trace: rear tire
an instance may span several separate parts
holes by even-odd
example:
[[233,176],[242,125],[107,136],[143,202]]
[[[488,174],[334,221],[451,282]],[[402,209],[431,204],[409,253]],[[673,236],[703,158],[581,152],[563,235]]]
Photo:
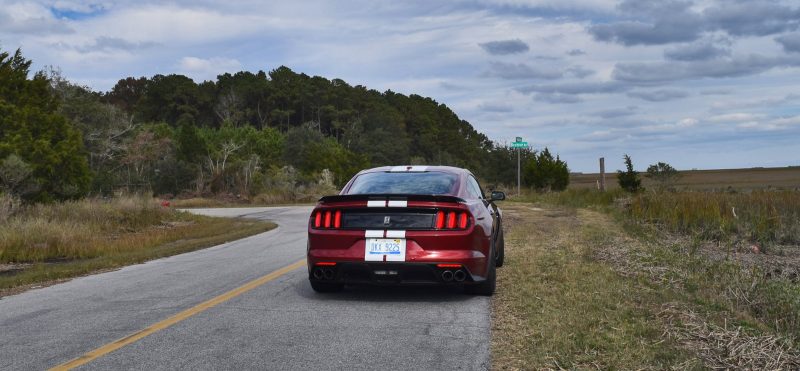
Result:
[[498,245],[498,255],[496,259],[496,267],[502,267],[504,263],[504,234],[502,228],[502,223],[501,225],[498,232],[499,233],[498,238],[497,247]]
[[338,292],[342,290],[345,284],[330,283],[326,283],[315,281],[309,281],[312,288],[315,292],[322,293]]
[[475,295],[488,296],[492,296],[495,291],[496,285],[496,264],[489,264],[489,271],[486,280],[478,284],[470,286],[465,286],[465,292],[469,294]]

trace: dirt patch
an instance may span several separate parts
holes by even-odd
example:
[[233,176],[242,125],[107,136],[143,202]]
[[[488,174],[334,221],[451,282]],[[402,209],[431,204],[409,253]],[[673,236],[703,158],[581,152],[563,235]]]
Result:
[[10,275],[23,270],[33,265],[31,264],[15,264],[11,263],[13,264],[0,264],[0,275],[6,275],[6,274]]

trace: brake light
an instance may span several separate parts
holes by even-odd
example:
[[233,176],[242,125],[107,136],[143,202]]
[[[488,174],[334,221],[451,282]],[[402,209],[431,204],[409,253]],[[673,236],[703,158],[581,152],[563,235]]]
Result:
[[323,211],[317,211],[312,214],[313,222],[313,228],[322,229],[338,229],[342,227],[342,210],[325,210]]
[[437,264],[437,267],[440,268],[455,268],[457,269],[462,267],[462,265],[460,264]]
[[447,220],[447,227],[448,229],[452,229],[455,228],[456,224],[456,213],[451,211],[451,212],[448,213]]
[[443,229],[445,224],[445,213],[442,211],[438,211],[436,215],[436,223],[435,228],[438,229]]
[[439,230],[446,229],[466,229],[469,225],[470,216],[468,212],[444,211],[439,210],[436,214],[435,224],[435,228]]

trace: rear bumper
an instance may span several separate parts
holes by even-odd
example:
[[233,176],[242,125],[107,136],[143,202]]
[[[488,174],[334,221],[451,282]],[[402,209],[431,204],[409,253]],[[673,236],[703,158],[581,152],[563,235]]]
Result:
[[[308,268],[309,280],[330,283],[355,284],[421,285],[433,285],[437,284],[454,285],[468,285],[482,282],[486,278],[472,274],[468,267],[464,265],[458,268],[452,267],[438,267],[436,263],[383,262],[338,262],[334,265],[319,266],[309,261]],[[443,262],[443,264],[460,264],[449,262]]]
[[[486,276],[489,263],[490,248],[489,238],[479,226],[465,231],[405,231],[406,249],[405,261],[396,262],[383,262],[365,261],[365,250],[366,246],[365,231],[361,230],[319,230],[309,229],[307,259],[310,268],[321,262],[331,262],[348,265],[344,268],[363,266],[372,267],[373,265],[380,267],[389,264],[398,264],[409,267],[422,266],[431,266],[436,269],[436,263],[461,264],[475,281],[481,281]],[[405,268],[405,270],[413,270],[419,268]]]

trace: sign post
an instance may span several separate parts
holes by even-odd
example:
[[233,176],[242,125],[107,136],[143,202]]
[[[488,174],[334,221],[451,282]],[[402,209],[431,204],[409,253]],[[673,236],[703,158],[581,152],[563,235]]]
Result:
[[515,137],[516,141],[511,144],[511,148],[516,148],[518,153],[517,185],[517,195],[520,196],[521,194],[521,148],[528,148],[528,143],[522,141],[522,137]]

